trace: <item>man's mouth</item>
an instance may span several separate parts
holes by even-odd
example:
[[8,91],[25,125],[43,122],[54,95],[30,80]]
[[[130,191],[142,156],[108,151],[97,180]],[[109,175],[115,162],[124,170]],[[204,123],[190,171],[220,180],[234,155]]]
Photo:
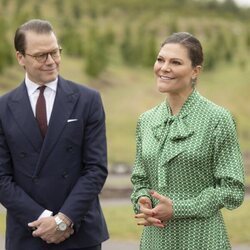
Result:
[[49,68],[45,70],[43,70],[49,72],[54,71],[57,69],[55,68]]

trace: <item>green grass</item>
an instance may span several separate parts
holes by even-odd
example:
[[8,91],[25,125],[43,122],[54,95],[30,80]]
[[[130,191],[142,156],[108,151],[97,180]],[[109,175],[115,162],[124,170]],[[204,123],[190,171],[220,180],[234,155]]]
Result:
[[[163,101],[165,96],[157,92],[154,76],[151,68],[147,69],[143,69],[138,67],[130,68],[119,64],[110,66],[98,79],[92,79],[86,76],[83,70],[83,65],[81,59],[74,59],[63,55],[61,66],[61,73],[64,77],[78,82],[87,84],[97,89],[101,92],[105,108],[107,125],[108,153],[110,163],[118,162],[133,163],[135,154],[135,129],[138,117],[141,113]],[[250,74],[250,62],[244,72],[237,64],[227,65],[220,65],[212,72],[202,72],[197,88],[206,97],[232,111],[236,118],[238,129],[240,144],[243,151],[249,150],[250,146],[250,130],[249,128],[250,106],[245,104],[249,103],[250,82],[249,76]],[[0,75],[0,94],[3,93],[17,85],[23,78],[23,72],[17,64],[13,67],[10,67],[7,71]]]
[[[166,97],[156,92],[155,80],[151,69],[140,69],[136,68],[132,69],[125,67],[118,68],[110,69],[109,74],[106,75],[107,79],[112,79],[110,84],[105,87],[101,85],[98,86],[102,94],[107,116],[107,130],[109,153],[109,161],[114,163],[118,161],[132,163],[134,159],[135,149],[135,130],[137,119],[141,113],[163,101]],[[250,132],[249,128],[250,106],[246,104],[249,98],[248,94],[250,90],[249,79],[245,76],[250,74],[250,67],[244,72],[235,64],[231,66],[220,65],[214,72],[203,72],[199,81],[197,88],[204,96],[221,105],[231,110],[236,118],[238,128],[240,144],[243,151],[250,149]]]
[[6,218],[5,213],[0,213],[0,234],[3,235],[4,235],[5,231],[5,216]]
[[[110,206],[105,205],[103,208],[104,212],[107,222],[111,237],[113,239],[120,240],[118,239],[127,240],[139,240],[142,230],[142,228],[136,225],[136,223],[132,209],[132,206],[128,205]],[[250,244],[249,231],[250,233],[250,212],[250,200],[246,200],[237,210],[229,211],[223,208],[223,213],[230,240],[232,244]]]
[[126,240],[130,241],[135,240],[139,240],[142,231],[142,227],[140,227],[136,225],[136,221],[134,218],[134,214],[132,210],[132,206],[128,205],[120,205],[118,206],[115,205],[111,206],[104,206],[103,209],[108,226],[109,231],[110,235],[110,238],[114,240]]
[[[111,239],[116,240],[122,240],[135,241],[139,240],[142,231],[142,227],[137,226],[136,223],[131,205],[111,205],[105,204],[103,206],[103,210],[108,226],[111,238]],[[237,210],[229,211],[223,208],[223,213],[230,240],[232,244],[250,244],[250,239],[249,235],[250,229],[250,212],[250,200],[246,200]],[[4,235],[5,229],[5,214],[0,212],[0,234]]]
[[246,186],[250,186],[250,175],[248,176],[246,176],[246,178],[245,183],[246,181]]
[[249,235],[250,229],[250,212],[249,214],[250,208],[250,201],[248,198],[242,205],[242,206],[235,210],[231,211],[224,209],[223,208],[223,213],[225,220],[226,226],[227,226],[230,239],[233,244],[250,244],[250,239]]

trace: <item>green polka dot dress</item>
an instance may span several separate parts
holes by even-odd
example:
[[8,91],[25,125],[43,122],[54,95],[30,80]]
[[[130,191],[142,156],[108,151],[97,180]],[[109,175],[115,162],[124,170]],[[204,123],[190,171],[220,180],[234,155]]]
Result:
[[[228,111],[206,99],[194,90],[185,103],[178,115],[172,116],[168,104],[164,102],[141,115],[138,122],[136,135],[137,143],[136,159],[131,178],[133,186],[133,191],[131,198],[136,213],[138,212],[136,204],[140,196],[149,196],[148,191],[152,189],[172,199],[173,203],[174,215],[164,229],[151,226],[144,227],[140,246],[140,250],[224,250],[231,249],[220,208],[235,209],[243,202],[244,194],[244,174],[242,157],[238,143],[235,125],[231,115]],[[151,198],[154,207],[157,201]]]

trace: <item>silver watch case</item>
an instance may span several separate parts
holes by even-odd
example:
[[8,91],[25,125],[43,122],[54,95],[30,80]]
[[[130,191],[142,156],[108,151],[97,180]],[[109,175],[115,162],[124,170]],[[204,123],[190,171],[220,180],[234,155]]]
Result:
[[57,226],[57,230],[60,231],[65,231],[67,228],[68,227],[66,223],[58,216],[57,217],[56,215],[55,220]]

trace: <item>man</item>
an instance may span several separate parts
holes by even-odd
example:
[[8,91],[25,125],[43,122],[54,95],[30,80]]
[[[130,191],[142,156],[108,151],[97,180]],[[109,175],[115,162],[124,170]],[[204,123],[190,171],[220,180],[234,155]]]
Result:
[[61,50],[54,32],[49,22],[42,20],[30,20],[17,29],[14,40],[18,62],[26,71],[25,79],[20,86],[0,98],[0,201],[7,210],[6,250],[43,250],[47,249],[56,250],[100,250],[102,242],[108,239],[108,233],[98,197],[107,176],[107,167],[105,124],[105,116],[100,96],[97,91],[64,79],[59,74],[60,56]]

